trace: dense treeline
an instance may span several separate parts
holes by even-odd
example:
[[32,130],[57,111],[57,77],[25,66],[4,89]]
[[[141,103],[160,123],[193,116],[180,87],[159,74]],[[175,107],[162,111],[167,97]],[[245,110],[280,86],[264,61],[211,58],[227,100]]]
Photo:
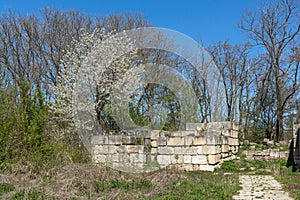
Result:
[[[36,14],[23,16],[11,11],[3,14],[0,18],[0,121],[0,161],[30,160],[39,165],[46,160],[62,158],[78,161],[85,157],[75,130],[65,133],[65,126],[70,126],[61,119],[66,116],[56,117],[61,114],[53,111],[52,104],[56,102],[56,96],[53,88],[59,85],[66,75],[66,66],[61,62],[68,51],[76,45],[75,41],[81,41],[84,33],[91,33],[96,29],[113,33],[151,25],[142,15],[135,14],[111,15],[104,17],[92,17],[76,11],[61,11],[47,8]],[[279,0],[275,2],[264,3],[256,13],[247,13],[241,20],[239,27],[248,35],[248,41],[244,44],[232,45],[227,41],[221,41],[215,45],[207,48],[220,72],[221,77],[220,82],[225,88],[226,108],[226,119],[233,121],[244,127],[244,137],[251,140],[259,141],[265,137],[279,141],[289,135],[286,131],[296,122],[295,114],[297,107],[296,103],[299,98],[300,28],[299,6],[296,1]],[[147,49],[137,51],[135,59],[131,60],[131,64],[144,63],[173,65],[178,71],[184,72],[192,85],[200,107],[198,122],[209,122],[213,115],[210,111],[210,97],[204,77],[194,72],[192,66],[184,60],[169,52]],[[168,110],[167,122],[162,128],[168,130],[178,129],[178,119],[180,119],[180,106],[176,97],[169,89],[161,85],[150,83],[139,91],[143,94],[136,97],[138,103],[129,105],[128,109],[133,120],[140,125],[145,125],[151,122],[151,106],[160,103]],[[104,112],[104,108],[109,102],[107,94],[97,109],[99,122],[106,131],[119,130],[118,126],[109,114]],[[164,43],[163,39],[158,42]],[[86,46],[82,48],[91,48]]]

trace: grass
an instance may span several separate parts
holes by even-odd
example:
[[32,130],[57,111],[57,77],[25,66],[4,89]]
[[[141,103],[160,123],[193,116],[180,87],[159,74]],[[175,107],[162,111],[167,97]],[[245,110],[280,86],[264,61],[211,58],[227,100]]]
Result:
[[116,171],[109,168],[86,164],[74,164],[66,166],[62,166],[43,173],[41,172],[39,176],[35,174],[26,174],[18,173],[7,175],[5,177],[11,177],[11,180],[23,180],[21,181],[16,181],[11,184],[0,184],[0,199],[12,199],[14,200],[25,199],[100,199],[98,198],[107,199],[156,199],[158,200],[165,199],[230,199],[239,189],[238,174],[224,175],[223,171],[218,173],[210,172],[191,172],[179,171],[175,169],[166,169],[144,174],[132,174]]
[[163,199],[167,200],[187,199],[185,200],[194,199],[232,199],[232,197],[240,188],[237,175],[226,175],[225,177],[223,173],[201,172],[190,172],[186,174],[188,178],[187,180],[177,179],[171,182],[168,187],[164,193],[153,197],[151,199],[163,200]]
[[0,184],[0,196],[1,196],[5,193],[7,193],[15,190],[15,187],[9,184],[1,183]]

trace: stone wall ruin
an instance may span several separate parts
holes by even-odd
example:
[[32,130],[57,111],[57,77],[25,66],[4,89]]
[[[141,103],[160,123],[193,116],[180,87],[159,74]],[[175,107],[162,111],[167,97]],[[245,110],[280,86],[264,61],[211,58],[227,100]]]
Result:
[[238,127],[229,122],[215,122],[206,124],[196,123],[187,123],[185,131],[171,131],[149,130],[137,130],[127,131],[121,135],[103,135],[93,136],[91,141],[93,148],[93,162],[101,164],[105,164],[118,170],[132,172],[145,172],[167,167],[174,167],[180,170],[194,171],[201,170],[212,171],[217,167],[225,160],[231,160],[236,158],[239,144],[238,137]]

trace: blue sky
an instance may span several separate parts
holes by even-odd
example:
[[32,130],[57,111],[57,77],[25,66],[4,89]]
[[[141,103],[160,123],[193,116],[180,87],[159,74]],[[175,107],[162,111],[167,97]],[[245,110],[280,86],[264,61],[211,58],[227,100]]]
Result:
[[2,13],[10,9],[14,10],[23,14],[33,13],[37,13],[45,6],[61,9],[74,9],[79,10],[87,14],[96,15],[103,15],[116,13],[133,12],[143,13],[147,19],[155,26],[172,29],[183,33],[202,43],[204,46],[213,44],[220,40],[224,40],[228,39],[233,44],[245,42],[245,34],[236,26],[246,9],[252,11],[256,10],[258,5],[262,4],[263,0],[104,0],[87,0],[83,1],[77,0],[26,0],[0,0],[0,12]]

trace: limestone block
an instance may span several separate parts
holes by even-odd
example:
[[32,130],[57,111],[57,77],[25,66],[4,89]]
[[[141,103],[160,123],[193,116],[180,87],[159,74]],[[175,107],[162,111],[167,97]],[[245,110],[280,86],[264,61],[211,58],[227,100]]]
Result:
[[139,154],[143,154],[144,152],[145,146],[141,145],[139,145],[138,148],[138,152]]
[[207,157],[204,155],[197,155],[195,156],[191,156],[191,160],[192,164],[207,164]]
[[183,152],[181,153],[186,154],[193,155],[202,154],[202,147],[197,147],[194,146],[190,147],[183,147],[182,150]]
[[213,172],[216,167],[212,165],[200,165],[200,170],[203,171],[209,171]]
[[252,156],[248,156],[250,155],[246,156],[245,160],[249,161],[253,161],[254,159],[254,157]]
[[113,145],[97,145],[95,148],[95,154],[112,154],[116,153],[116,151],[117,147]]
[[119,153],[119,162],[124,163],[130,163],[130,154],[125,153],[121,153],[120,155]]
[[193,141],[195,137],[196,136],[185,136],[184,139],[184,145],[187,146],[192,146],[193,145]]
[[221,151],[220,146],[203,146],[202,149],[203,154],[207,154],[206,155],[210,154],[214,154],[221,153]]
[[197,131],[195,130],[184,130],[186,131],[181,131],[181,135],[182,137],[186,137],[191,136],[192,137],[196,135],[197,133]]
[[288,158],[289,154],[289,152],[287,151],[285,152],[279,152],[279,157],[282,158]]
[[151,152],[149,153],[153,154],[157,154],[157,148],[151,148]]
[[184,147],[172,147],[174,151],[174,154],[179,155],[185,154],[184,153]]
[[215,164],[219,162],[220,162],[220,154],[215,154],[217,155],[208,155],[208,163],[211,164]]
[[206,125],[205,124],[197,123],[186,123],[186,130],[194,130],[199,131],[205,129]]
[[193,164],[193,171],[199,171],[200,169],[200,165],[196,164]]
[[176,161],[177,161],[177,164],[183,164],[184,162],[184,156],[182,155],[178,155],[177,158],[176,160],[176,156],[175,157]]
[[120,154],[116,153],[117,154],[112,154],[111,157],[112,162],[121,162],[120,159]]
[[223,136],[231,136],[231,131],[229,130],[223,130],[222,133]]
[[224,153],[229,152],[229,145],[227,144],[222,144],[221,147],[221,152]]
[[186,164],[188,164],[192,163],[192,157],[189,155],[184,155],[183,157],[185,165]]
[[158,154],[162,154],[163,156],[163,154],[167,155],[171,155],[174,154],[174,148],[172,147],[165,146],[163,147],[159,147],[157,148]]
[[239,143],[237,138],[233,138],[229,137],[228,140],[228,144],[231,145],[238,146],[239,144]]
[[181,168],[182,170],[189,171],[193,171],[193,165],[191,164],[184,164]]
[[238,131],[236,130],[232,130],[231,133],[232,137],[234,138],[238,138]]
[[262,156],[269,156],[270,152],[270,150],[268,148],[267,150],[263,150],[262,152]]
[[170,146],[180,146],[184,145],[184,138],[182,137],[168,137],[167,140],[167,145]]
[[161,165],[165,166],[171,164],[173,159],[171,159],[175,156],[169,155],[157,155],[157,162]]
[[152,130],[151,133],[151,137],[150,135],[151,140],[157,140],[157,139],[159,136],[160,131],[158,130]]
[[275,158],[273,159],[278,159],[280,155],[278,149],[273,149],[275,150],[271,150],[270,153],[270,157]]
[[205,145],[206,143],[206,137],[204,136],[197,136],[194,138],[193,145]]
[[120,145],[122,146],[117,146],[116,152],[117,151],[119,153],[123,153],[127,151],[126,146],[124,145]]
[[217,145],[221,144],[221,137],[217,135],[215,135],[209,134],[211,135],[206,135],[206,144],[209,145]]
[[223,158],[226,158],[230,156],[229,153],[222,153],[221,155],[223,160]]
[[222,138],[222,144],[229,144],[229,140],[227,136],[222,136],[221,140]]
[[95,155],[94,158],[94,162],[96,163],[100,163],[105,164],[107,160],[106,159],[106,155]]
[[133,136],[122,136],[122,144],[125,145],[132,145],[136,144],[136,138]]
[[157,146],[157,142],[158,141],[154,140],[152,141],[151,142],[151,147],[156,148]]
[[173,137],[181,137],[182,136],[182,132],[180,131],[173,131],[173,133],[172,131],[170,135]]
[[91,144],[96,145],[108,144],[108,136],[100,135],[96,135],[98,136],[93,136],[91,140]]
[[127,152],[130,153],[138,153],[139,151],[139,145],[126,145]]
[[146,155],[142,154],[137,154],[131,153],[129,157],[130,157],[130,162],[133,163],[145,163],[146,161]]
[[122,136],[120,135],[110,135],[108,138],[108,143],[111,144],[116,145],[120,145],[122,142]]
[[157,146],[165,146],[167,143],[167,138],[165,136],[161,136],[157,138]]

